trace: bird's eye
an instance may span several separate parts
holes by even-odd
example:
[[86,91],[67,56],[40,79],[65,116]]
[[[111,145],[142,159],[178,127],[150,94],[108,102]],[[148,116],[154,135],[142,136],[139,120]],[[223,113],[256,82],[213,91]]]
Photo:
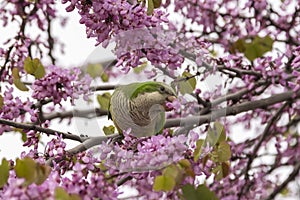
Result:
[[159,86],[161,87],[159,88],[162,93],[163,91],[164,93],[165,89],[163,86]]

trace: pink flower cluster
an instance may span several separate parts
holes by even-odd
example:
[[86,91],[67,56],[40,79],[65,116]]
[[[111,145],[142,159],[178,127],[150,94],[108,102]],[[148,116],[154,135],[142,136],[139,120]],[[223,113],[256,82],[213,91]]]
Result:
[[24,188],[24,184],[25,180],[23,179],[17,178],[14,172],[15,171],[10,171],[10,175],[8,179],[8,183],[3,189],[0,194],[0,199],[20,199],[24,200],[39,199],[50,199],[54,197],[54,191],[57,186],[59,186],[59,183],[60,179],[59,174],[55,172],[50,174],[47,180],[43,184],[39,185],[34,184],[34,183]]
[[88,100],[89,92],[89,87],[91,83],[91,78],[87,75],[81,78],[81,72],[79,68],[68,69],[64,69],[56,66],[50,66],[46,69],[48,69],[48,73],[42,78],[35,81],[32,86],[33,93],[32,96],[35,99],[40,100],[44,100],[48,98],[51,98],[55,104],[60,104],[61,101],[70,98],[71,103],[74,103],[74,100],[79,98],[80,95],[83,95],[84,100]]
[[[4,104],[0,110],[0,118],[3,119],[10,120],[14,120],[18,122],[24,122],[27,115],[30,119],[32,123],[37,121],[37,112],[33,106],[33,104],[28,98],[26,101],[22,101],[20,97],[17,96],[17,97],[13,95],[14,90],[13,87],[7,87],[6,85],[6,89],[3,96],[4,102],[3,101]],[[8,131],[11,130],[8,126],[2,125],[0,125],[0,136],[4,131]]]
[[300,67],[300,46],[296,47],[294,50],[294,54],[295,58],[293,60],[291,64],[294,69],[299,69]]
[[[104,173],[100,171],[96,172],[92,172],[88,169],[86,164],[82,164],[78,162],[73,166],[73,172],[70,178],[68,177],[63,178],[63,187],[70,193],[78,194],[83,200],[87,200],[96,198],[100,198],[106,200],[110,200],[117,199],[118,194],[117,187],[114,183],[110,183],[108,179],[105,177]],[[88,164],[94,165],[94,163],[90,163]]]
[[46,180],[40,185],[33,183],[27,186],[24,186],[25,179],[17,178],[14,172],[15,171],[11,171],[9,176],[8,183],[2,190],[0,194],[0,199],[20,199],[24,200],[39,199],[55,199],[55,191],[57,187],[63,188],[67,193],[72,194],[78,195],[81,199],[86,200],[92,199],[97,197],[106,200],[112,200],[117,198],[118,194],[117,190],[115,185],[107,181],[106,177],[101,171],[93,173],[94,172],[88,171],[87,173],[83,173],[86,169],[86,165],[77,162],[68,176],[64,177],[54,170],[50,174]]
[[[105,165],[112,169],[122,172],[146,171],[157,170],[162,168],[172,163],[180,160],[184,158],[184,152],[188,149],[185,143],[187,139],[185,136],[181,135],[176,137],[164,136],[163,135],[153,136],[142,141],[138,139],[133,138],[129,135],[124,139],[124,144],[120,145],[116,144],[103,144],[99,147],[100,157],[101,160],[105,160]],[[137,149],[132,149],[135,145]]]
[[293,81],[291,79],[288,83],[289,87],[293,89],[294,92],[295,90],[295,93],[299,91],[300,89],[300,75],[299,71],[300,63],[300,46],[296,47],[298,48],[295,48],[293,52],[295,57],[292,62],[291,65],[291,66],[293,70],[292,75],[297,78]]
[[[3,27],[14,28],[11,30],[14,30],[16,24],[21,26],[18,30],[14,35],[7,39],[4,36],[3,39],[6,40],[1,46],[0,51],[0,60],[5,61],[0,65],[4,67],[0,71],[0,80],[10,79],[8,80],[12,83],[12,78],[10,75],[12,68],[18,68],[20,72],[23,72],[23,63],[24,59],[28,56],[36,56],[35,53],[31,52],[32,48],[33,47],[37,49],[38,54],[40,53],[39,57],[43,57],[43,53],[41,49],[45,47],[50,49],[50,48],[45,39],[44,35],[47,30],[49,24],[47,20],[58,16],[57,15],[56,10],[54,6],[56,0],[40,0],[35,2],[29,1],[18,1],[4,0],[0,2],[0,16]],[[34,26],[38,28],[35,34],[29,35],[27,29]]]
[[146,8],[134,1],[133,0],[134,4],[129,3],[127,0],[94,0],[90,1],[82,0],[63,0],[62,3],[70,3],[66,9],[68,12],[73,11],[76,7],[81,16],[80,23],[85,24],[88,37],[95,37],[97,41],[97,45],[109,39],[120,32],[134,29],[159,26],[157,25],[167,21],[166,16],[161,10],[155,10],[153,15],[147,15]]
[[[293,28],[292,32],[299,30],[299,24],[296,24],[294,20],[296,16],[293,9],[297,10],[297,8],[290,9],[299,2],[290,0],[282,2],[278,7],[274,6],[273,2],[269,2],[265,0],[253,1],[229,0],[224,1],[210,0],[190,0],[174,1],[168,0],[164,6],[171,9],[171,3],[175,4],[174,11],[182,16],[186,19],[181,27],[181,31],[187,33],[193,33],[203,39],[216,43],[227,51],[232,47],[232,43],[240,39],[245,39],[261,35],[261,36],[268,35],[272,38],[279,41],[286,41],[290,40],[292,43],[297,44],[297,34],[291,34],[291,28]],[[287,48],[291,48],[288,44]]]

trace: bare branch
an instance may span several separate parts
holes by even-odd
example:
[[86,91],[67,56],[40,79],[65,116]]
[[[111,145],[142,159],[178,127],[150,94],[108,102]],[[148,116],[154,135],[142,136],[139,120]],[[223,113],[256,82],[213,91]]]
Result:
[[45,120],[51,120],[56,118],[65,119],[63,118],[77,117],[90,119],[96,117],[103,116],[107,115],[108,111],[107,110],[99,109],[101,108],[96,108],[96,109],[78,110],[73,110],[62,112],[57,112],[49,114],[46,114],[44,117]]
[[211,102],[212,105],[217,105],[223,102],[230,100],[238,100],[244,95],[251,92],[253,90],[256,89],[261,86],[267,83],[264,81],[258,81],[255,85],[252,90],[249,90],[248,88],[244,88],[236,92],[231,94],[227,94],[216,99]]
[[212,113],[200,116],[191,116],[183,118],[169,119],[166,120],[165,128],[176,127],[180,126],[203,125],[201,124],[212,122],[221,117],[227,116],[234,115],[247,111],[254,110],[259,108],[264,109],[268,107],[269,106],[282,102],[295,99],[300,97],[300,93],[299,91],[296,95],[293,91],[289,91],[278,94],[272,95],[271,97],[263,99],[252,101],[241,103],[240,104],[229,107],[223,108],[216,110],[212,111]]
[[49,50],[48,54],[51,60],[51,63],[54,64],[55,64],[56,59],[55,58],[53,55],[54,45],[54,39],[52,35],[52,24],[51,26],[52,20],[50,16],[47,12],[44,12],[48,24],[47,25],[47,30],[48,40]]
[[93,91],[98,91],[111,90],[115,89],[115,88],[119,86],[117,85],[102,85],[100,86],[94,86],[90,87],[90,90]]
[[76,141],[82,142],[87,138],[83,138],[77,135],[71,134],[72,133],[67,133],[51,129],[47,128],[44,128],[36,125],[21,123],[11,121],[3,119],[0,119],[0,124],[11,126],[17,128],[19,128],[25,130],[32,130],[42,132],[47,134],[56,136],[57,134],[62,136],[65,139],[70,139]]
[[294,169],[285,181],[276,188],[274,190],[265,200],[270,200],[274,199],[277,195],[279,193],[288,185],[288,183],[295,179],[295,177],[299,174],[300,166],[300,162],[299,162],[295,165]]
[[[249,178],[249,174],[248,173],[251,167],[251,165],[255,158],[258,156],[257,153],[262,144],[265,140],[271,133],[271,128],[281,115],[284,110],[289,104],[289,102],[286,102],[280,107],[270,120],[266,126],[263,132],[258,140],[259,140],[257,144],[255,146],[250,156],[244,173],[245,174],[245,178],[246,182]],[[241,190],[239,194],[239,198],[241,198],[242,194],[250,188],[251,184],[250,182],[247,186],[245,183]]]

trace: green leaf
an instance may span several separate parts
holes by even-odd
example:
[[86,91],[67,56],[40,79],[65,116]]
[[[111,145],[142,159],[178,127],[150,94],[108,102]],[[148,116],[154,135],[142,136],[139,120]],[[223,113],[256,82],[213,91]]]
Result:
[[226,135],[225,128],[220,122],[216,121],[214,124],[215,129],[219,132],[221,132],[218,140],[217,143],[219,143],[223,141],[226,141]]
[[55,200],[81,200],[80,196],[76,194],[69,194],[63,189],[65,188],[60,187],[56,187],[55,190],[54,194]]
[[230,170],[230,166],[229,162],[224,162],[222,163],[217,165],[212,171],[215,175],[215,179],[219,181],[220,180],[227,176],[229,174]]
[[27,141],[27,134],[24,132],[20,132],[21,134],[21,139],[23,142]]
[[217,151],[218,158],[218,162],[223,162],[228,161],[231,157],[231,151],[230,146],[226,141],[222,141],[218,146]]
[[87,73],[94,79],[98,77],[101,77],[104,71],[103,68],[102,64],[98,63],[94,64],[89,64],[87,67]]
[[288,188],[286,186],[285,188],[281,190],[280,194],[283,196],[287,197],[288,196],[290,192]]
[[29,90],[26,85],[22,82],[21,81],[20,79],[13,79],[13,82],[14,84],[19,90],[24,91],[28,91]]
[[20,90],[23,91],[27,91],[29,90],[26,85],[22,82],[21,82],[19,74],[19,70],[17,68],[13,68],[12,70],[13,82],[16,87]]
[[37,176],[36,170],[35,169],[36,165],[35,161],[30,158],[27,157],[22,160],[18,159],[16,161],[15,171],[18,178],[24,178],[25,180],[25,185],[29,185],[33,183],[35,180]]
[[179,161],[178,162],[178,163],[181,167],[186,168],[190,168],[191,166],[191,164],[189,160],[187,159],[183,159]]
[[224,162],[220,165],[222,165],[222,169],[223,177],[225,177],[229,175],[230,169],[230,162]]
[[140,65],[134,68],[133,69],[134,73],[139,74],[146,68],[148,64],[146,60],[145,62],[144,62]]
[[162,176],[171,177],[175,180],[177,179],[180,174],[180,170],[179,167],[178,167],[174,164],[172,164],[168,166],[164,169],[162,174],[164,175]]
[[0,189],[6,184],[9,176],[9,172],[10,166],[9,162],[4,158],[3,157],[2,162],[0,166]]
[[193,177],[194,179],[195,175],[195,174],[191,165],[190,161],[187,159],[183,159],[178,162],[178,163],[180,167],[184,169],[185,173],[189,176]]
[[1,110],[4,104],[4,97],[3,99],[2,95],[0,95],[0,110]]
[[36,70],[33,62],[32,61],[31,57],[26,57],[24,61],[24,70],[29,74],[33,74],[35,71]]
[[56,187],[55,190],[54,194],[55,200],[69,200],[69,198],[70,198],[68,193],[61,187]]
[[206,185],[202,184],[203,185],[199,185],[197,188],[197,193],[200,194],[201,194],[201,199],[206,200],[218,200],[218,199],[214,192],[212,191],[210,191],[210,190]]
[[148,0],[147,14],[148,15],[152,15],[152,14],[154,10],[154,2],[153,1],[155,0]]
[[246,46],[245,41],[244,39],[239,39],[231,45],[230,49],[230,53],[243,52],[245,52],[246,49],[245,44]]
[[[196,78],[194,77],[192,78],[187,79],[189,80],[180,81],[179,84],[179,90],[181,94],[187,94],[191,93],[195,90],[196,86]],[[188,72],[183,72],[182,77],[183,78],[192,77],[193,75]]]
[[38,58],[34,58],[32,61],[31,57],[27,57],[24,61],[24,69],[27,73],[32,75],[35,76],[36,79],[40,79],[40,78],[44,77],[45,73],[45,71],[44,67]]
[[38,163],[36,163],[37,167],[36,165],[36,170],[37,176],[35,180],[35,182],[37,185],[41,185],[48,177],[51,171],[51,168],[49,166],[45,165],[41,165]]
[[109,92],[105,92],[107,93],[103,93],[102,95],[98,94],[100,95],[97,95],[97,100],[101,108],[101,109],[106,110],[108,110],[109,102],[110,102],[111,94]]
[[153,0],[154,8],[159,8],[161,5],[162,0]]
[[256,58],[260,57],[259,54],[258,50],[257,45],[253,44],[249,44],[248,46],[247,44],[247,47],[244,53],[246,57],[247,58],[251,61],[255,60]]
[[206,185],[203,184],[198,186],[196,190],[193,185],[189,184],[182,186],[182,188],[183,196],[185,200],[218,200],[218,199],[215,194],[215,193],[209,190]]
[[196,190],[193,185],[189,184],[185,185],[182,188],[183,196],[185,200],[197,200],[202,199],[201,196],[198,196],[202,194],[198,194]]
[[224,141],[226,138],[225,129],[223,125],[218,122],[215,122],[212,128],[211,126],[208,131],[207,136],[205,140],[205,145],[208,142],[211,147],[215,146],[215,145],[221,141]]
[[109,77],[107,73],[103,72],[101,75],[101,80],[104,82],[108,82],[109,81]]
[[196,147],[194,153],[193,151],[194,161],[197,162],[201,154],[203,145],[204,144],[204,140],[202,139],[198,140],[196,143]]
[[212,169],[212,173],[216,174],[215,175],[215,179],[217,180],[221,180],[223,177],[222,169],[220,165],[217,165],[216,167]]
[[162,176],[156,176],[155,180],[154,181],[153,190],[156,191],[169,191],[173,190],[174,186],[175,188],[176,183],[173,177],[171,176],[166,176],[160,175]]
[[37,163],[32,159],[28,157],[25,158],[21,160],[17,158],[16,163],[15,170],[17,177],[26,179],[25,180],[25,185],[29,185],[33,183],[35,183],[38,185],[42,184],[47,178],[49,175],[51,171],[51,168],[48,166]]
[[44,66],[42,64],[39,59],[35,58],[33,61],[34,64],[36,68],[33,74],[34,75],[36,79],[40,79],[44,77],[46,73],[45,70]]
[[249,59],[251,61],[255,60],[257,58],[261,57],[267,52],[271,51],[273,47],[274,40],[269,36],[261,37],[257,36],[249,42],[249,39],[240,39],[233,43],[230,49],[231,54],[232,53],[239,52],[244,53],[245,57]]
[[108,126],[104,126],[103,128],[103,131],[105,135],[110,135],[115,133],[115,127],[112,125]]

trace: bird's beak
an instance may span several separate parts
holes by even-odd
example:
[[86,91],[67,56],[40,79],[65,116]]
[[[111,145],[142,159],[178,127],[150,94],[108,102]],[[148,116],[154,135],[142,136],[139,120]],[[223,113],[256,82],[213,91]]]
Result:
[[166,102],[167,101],[164,105],[163,105],[165,110],[167,111],[171,111],[173,109],[168,107],[167,108],[166,103],[168,102],[173,102],[176,98],[176,96],[169,96],[166,98]]
[[173,102],[176,98],[176,96],[169,96],[165,99],[169,102]]

